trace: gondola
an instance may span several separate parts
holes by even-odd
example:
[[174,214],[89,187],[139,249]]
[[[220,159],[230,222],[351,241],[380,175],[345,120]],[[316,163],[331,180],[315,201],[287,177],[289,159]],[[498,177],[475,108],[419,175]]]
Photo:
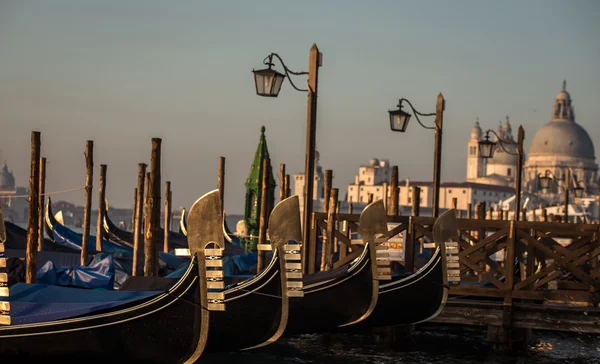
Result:
[[[123,230],[117,227],[108,216],[108,200],[106,206],[103,223],[103,228],[110,240],[133,247],[133,243],[134,237],[133,232]],[[187,248],[187,239],[185,236],[174,231],[169,231],[169,251],[178,248]],[[164,237],[164,229],[159,227],[159,235]]]
[[[0,327],[0,352],[3,360],[21,360],[32,357],[42,360],[91,360],[103,360],[155,363],[194,363],[203,352],[209,333],[209,310],[212,309],[206,279],[215,268],[209,268],[208,262],[214,262],[221,249],[207,249],[211,240],[201,233],[196,233],[190,239],[191,263],[185,274],[174,286],[163,292],[141,292],[95,291],[31,284],[18,284],[14,286],[2,306],[3,310],[10,311],[10,322]],[[218,190],[207,194],[198,199],[190,211],[190,226],[197,230],[204,229],[214,223],[220,212]]]
[[319,333],[358,323],[369,317],[377,304],[380,274],[378,270],[376,255],[377,246],[374,237],[387,232],[386,213],[381,199],[367,206],[360,215],[360,233],[365,244],[360,254],[354,261],[329,271],[323,271],[303,276],[303,291],[304,297],[300,300],[290,302],[290,315],[285,334]]
[[449,288],[448,283],[445,243],[449,240],[458,238],[458,231],[455,210],[451,209],[440,215],[433,226],[433,235],[436,246],[435,252],[429,261],[417,272],[393,275],[391,281],[379,283],[379,299],[373,312],[365,321],[353,326],[362,327],[368,326],[375,327],[416,324],[427,321],[436,317],[443,309],[447,300]]
[[[134,235],[132,232],[123,230],[116,226],[112,221],[108,215],[108,210],[107,208],[104,218],[104,225],[103,223],[104,230],[108,239],[117,243],[133,247]],[[186,234],[181,234],[170,230],[169,235],[169,248],[170,250],[187,248],[187,239]],[[246,252],[240,247],[229,244],[226,244],[224,252],[225,256],[230,256],[243,254]],[[164,229],[160,229],[159,233],[160,236],[164,236]]]
[[[48,197],[45,210],[44,222],[45,220],[44,228],[50,240],[59,245],[75,250],[81,250],[83,235],[74,231],[59,223],[54,216],[50,197]],[[102,238],[102,252],[113,253],[119,251],[129,250],[132,248]],[[96,237],[90,234],[88,241],[88,251],[92,252],[96,252]]]
[[[245,350],[261,347],[276,341],[283,333],[287,325],[290,302],[301,301],[301,273],[287,271],[301,264],[300,245],[301,237],[299,201],[298,196],[292,196],[278,203],[271,212],[269,220],[270,245],[262,249],[272,250],[272,257],[263,270],[253,277],[227,287],[219,292],[220,297],[227,306],[227,311],[211,313],[210,337],[206,348],[206,352]],[[222,241],[224,230],[219,228],[213,235],[215,241]],[[190,225],[189,236],[193,236],[194,232]]]
[[[48,234],[57,245],[65,246],[72,249],[80,251],[83,239],[83,235],[74,231],[59,223],[54,217],[50,198],[48,200],[45,211],[45,228]],[[109,240],[102,238],[102,252],[114,255],[115,253],[120,258],[128,260],[133,259],[133,251],[132,244],[123,244],[116,241]],[[159,251],[159,261],[161,266],[166,269],[161,269],[162,274],[167,271],[176,269],[181,264],[189,259],[177,256],[173,254]],[[88,252],[96,253],[96,236],[89,235],[88,244]]]

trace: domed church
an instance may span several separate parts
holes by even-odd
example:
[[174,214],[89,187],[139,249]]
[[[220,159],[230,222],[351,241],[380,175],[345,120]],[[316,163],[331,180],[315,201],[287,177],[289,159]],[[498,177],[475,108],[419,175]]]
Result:
[[[562,90],[557,94],[554,104],[550,121],[537,131],[531,143],[527,159],[524,164],[523,185],[525,191],[550,198],[554,198],[564,193],[563,182],[567,170],[571,169],[571,187],[576,180],[585,188],[585,195],[598,194],[598,166],[595,162],[595,154],[593,142],[586,130],[575,121],[575,113],[570,94],[566,91],[566,81],[563,81]],[[547,169],[557,178],[557,183],[551,183],[547,192],[542,189],[538,178],[538,174],[545,174]]]

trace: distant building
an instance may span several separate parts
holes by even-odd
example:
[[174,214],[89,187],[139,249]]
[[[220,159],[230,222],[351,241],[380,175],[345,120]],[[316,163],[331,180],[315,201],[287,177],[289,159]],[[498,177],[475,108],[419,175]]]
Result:
[[28,207],[28,199],[25,197],[13,197],[16,196],[23,196],[28,194],[28,190],[24,187],[17,187],[13,173],[9,170],[5,160],[2,170],[0,172],[0,202],[2,205],[4,219],[15,222],[21,222],[26,220]]
[[466,181],[474,183],[514,187],[517,168],[517,158],[516,154],[517,144],[512,133],[512,129],[508,115],[503,125],[502,122],[496,131],[502,144],[498,143],[498,139],[494,134],[490,133],[490,139],[497,143],[495,147],[493,157],[488,159],[480,158],[478,147],[478,143],[484,139],[484,136],[478,118],[471,132],[471,136],[468,144]]
[[[315,150],[315,167],[313,187],[313,210],[317,212],[316,208],[321,204],[324,197],[324,175],[323,170],[319,162],[320,156],[319,152]],[[295,173],[290,176],[292,177],[294,186],[293,191],[293,195],[298,195],[299,197],[300,210],[304,211],[304,184],[305,177],[304,173]]]
[[380,160],[374,158],[370,160],[369,164],[360,166],[358,175],[356,175],[354,183],[348,185],[347,202],[353,202],[364,203],[368,202],[369,195],[373,195],[374,200],[382,199],[387,200],[389,189],[389,184],[391,176],[391,168],[388,160],[384,159]]
[[523,179],[524,187],[528,192],[540,194],[550,200],[559,201],[564,191],[562,180],[558,184],[552,183],[548,191],[543,190],[539,183],[538,174],[544,174],[547,169],[559,179],[563,179],[568,169],[572,171],[572,180],[580,181],[584,183],[586,195],[591,196],[597,195],[599,185],[598,166],[595,162],[595,154],[594,145],[589,135],[584,128],[575,122],[575,113],[570,94],[566,91],[566,82],[564,80],[562,90],[557,94],[553,106],[551,120],[538,130],[532,140],[528,158],[524,165],[524,174]]

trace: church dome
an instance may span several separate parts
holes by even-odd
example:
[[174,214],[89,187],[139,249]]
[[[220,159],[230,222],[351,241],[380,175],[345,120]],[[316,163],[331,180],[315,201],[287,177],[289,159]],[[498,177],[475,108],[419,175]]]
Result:
[[0,172],[0,190],[13,190],[15,187],[15,180],[13,174],[9,171],[5,161],[4,166]]
[[557,156],[557,155],[577,158],[581,158],[594,160],[595,156],[594,145],[589,135],[584,128],[575,122],[575,117],[570,95],[566,90],[566,83],[563,83],[563,88],[557,95],[551,121],[538,130],[532,141],[529,153],[531,156],[548,155]]

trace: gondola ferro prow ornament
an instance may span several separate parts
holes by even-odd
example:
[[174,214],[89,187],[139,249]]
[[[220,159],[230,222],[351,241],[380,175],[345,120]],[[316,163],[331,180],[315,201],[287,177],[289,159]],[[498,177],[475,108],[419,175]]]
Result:
[[460,234],[457,224],[456,212],[455,209],[450,209],[440,215],[435,222],[432,230],[434,242],[441,251],[442,265],[443,269],[447,272],[444,276],[444,280],[443,284],[447,286],[450,281],[454,284],[459,284],[460,280],[460,276],[458,250],[458,241]]
[[304,297],[302,278],[302,260],[301,256],[302,240],[302,236],[300,216],[299,200],[297,194],[283,200],[275,206],[270,215],[268,226],[271,248],[279,254],[282,259],[280,259],[282,266],[282,278],[283,291],[286,292],[288,297]]
[[382,200],[378,200],[365,207],[360,216],[359,232],[365,245],[370,241],[373,245],[371,251],[371,258],[377,263],[374,267],[373,275],[376,280],[391,280],[391,271],[389,257],[388,246],[381,244],[388,240],[387,235],[388,231],[387,224],[387,214]]
[[208,303],[207,307],[209,311],[221,311],[225,310],[224,298],[224,280],[223,265],[224,235],[222,227],[222,215],[220,203],[219,189],[216,189],[206,194],[196,201],[189,212],[188,221],[188,243],[191,254],[197,254],[199,263],[200,275],[206,278],[206,286]]
[[6,233],[2,209],[2,205],[0,203],[0,325],[11,325],[10,310],[10,302],[2,301],[2,297],[9,297],[8,278],[8,274],[6,270],[7,264],[7,259],[4,254],[5,250]]

